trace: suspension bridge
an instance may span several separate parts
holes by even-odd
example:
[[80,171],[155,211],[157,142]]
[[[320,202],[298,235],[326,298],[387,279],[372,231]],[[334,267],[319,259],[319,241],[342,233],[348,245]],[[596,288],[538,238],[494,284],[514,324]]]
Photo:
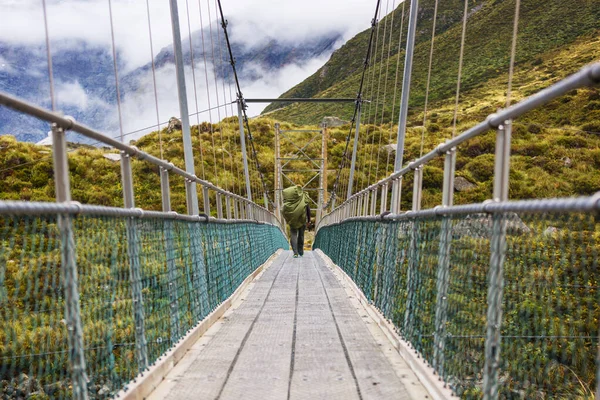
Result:
[[[204,161],[194,157],[177,0],[170,3],[185,166],[166,161],[161,138],[159,156],[126,143],[121,118],[119,140],[62,115],[54,98],[50,29],[45,18],[51,110],[0,91],[0,106],[47,122],[51,130],[55,202],[0,201],[0,394],[3,398],[150,399],[324,398],[378,399],[471,398],[498,399],[600,398],[600,301],[598,259],[600,192],[585,197],[510,200],[511,143],[514,121],[573,91],[600,85],[600,62],[581,66],[580,70],[516,101],[512,94],[519,28],[520,0],[514,2],[507,85],[502,108],[464,130],[459,122],[463,60],[470,8],[467,0],[461,8],[461,31],[451,137],[426,153],[425,144],[439,1],[434,3],[419,157],[406,164],[404,159],[419,1],[402,2],[377,0],[356,98],[245,99],[220,0],[206,3],[223,30],[216,53],[212,36],[202,57],[213,56],[216,103],[199,112],[194,74],[195,114],[237,108],[239,141],[229,141],[229,151],[239,143],[241,160],[213,154],[213,166],[239,175],[244,186],[224,188],[206,179]],[[275,125],[274,189],[270,189],[246,111],[246,103],[279,101],[348,103],[355,108],[332,185],[327,181],[327,129],[287,130]],[[123,208],[73,202],[66,133],[73,132],[120,151]],[[281,214],[283,186],[294,182],[285,167],[301,173],[298,160],[307,162],[317,222],[313,251],[292,259]],[[468,142],[494,131],[493,187],[487,202],[454,205],[457,155]],[[160,177],[161,210],[145,209],[137,193],[133,164],[146,166]],[[439,160],[443,166],[441,201],[433,208],[423,208],[424,170]],[[395,127],[383,119],[389,102],[398,120],[395,160],[381,155],[382,137]],[[226,47],[231,68],[220,98],[216,55]],[[185,213],[173,211],[171,181],[183,182]],[[117,105],[122,119],[116,46],[110,8]],[[394,87],[388,89],[389,63],[393,43],[398,45]],[[357,150],[371,141],[370,163],[361,166]],[[195,62],[187,9],[192,69]],[[411,210],[402,210],[402,197],[410,198]],[[307,133],[304,145],[290,135]],[[214,147],[216,133],[212,122],[208,131]],[[401,28],[395,31],[394,17],[401,14]],[[400,71],[400,45],[406,58]],[[156,98],[157,129],[162,130]],[[154,93],[157,97],[155,65],[153,60]],[[148,6],[149,40],[153,35]],[[280,150],[287,138],[290,152]],[[374,125],[387,127],[376,135]],[[220,127],[221,150],[226,148]]]

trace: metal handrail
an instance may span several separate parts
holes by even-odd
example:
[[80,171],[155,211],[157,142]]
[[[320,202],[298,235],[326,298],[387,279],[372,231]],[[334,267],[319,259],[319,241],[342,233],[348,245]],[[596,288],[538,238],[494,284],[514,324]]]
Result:
[[[19,111],[38,118],[47,122],[56,124],[65,130],[70,130],[120,150],[126,154],[148,162],[185,178],[217,192],[243,202],[248,203],[256,204],[243,197],[236,194],[232,193],[196,176],[191,174],[167,161],[163,160],[141,150],[134,146],[130,146],[102,133],[77,122],[71,117],[61,115],[32,104],[0,91],[0,104],[17,111]],[[264,209],[265,207],[257,206]]]
[[[195,175],[189,173],[166,160],[163,160],[141,150],[134,146],[130,146],[94,129],[77,122],[71,117],[62,115],[48,110],[8,94],[0,91],[0,104],[6,107],[32,116],[61,128],[65,131],[74,131],[88,138],[92,139],[120,150],[122,154],[148,162],[166,171],[171,172],[186,179],[189,182],[194,182],[206,189],[212,190],[219,194],[235,200],[246,205],[250,205],[256,209],[267,213],[278,222],[279,227],[281,228],[281,223],[274,214],[267,209],[251,201],[246,198],[226,190],[208,181],[199,178]],[[169,215],[177,213],[171,212]]]
[[465,131],[459,135],[439,145],[433,150],[419,158],[409,163],[404,167],[385,178],[352,195],[323,218],[317,229],[326,225],[333,214],[341,211],[352,202],[382,187],[386,187],[410,172],[421,168],[429,162],[437,157],[448,153],[464,142],[490,130],[499,128],[505,121],[509,121],[537,108],[574,89],[591,86],[600,83],[600,62],[596,62],[585,67],[576,73],[505,109],[489,115],[484,121]]

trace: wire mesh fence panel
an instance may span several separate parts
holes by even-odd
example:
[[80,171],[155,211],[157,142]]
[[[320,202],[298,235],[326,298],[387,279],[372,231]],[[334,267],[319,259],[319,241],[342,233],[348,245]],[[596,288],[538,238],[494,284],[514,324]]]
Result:
[[[499,398],[594,398],[598,367],[598,333],[600,325],[600,303],[598,259],[600,231],[594,215],[587,213],[541,213],[533,210],[524,213],[470,214],[446,216],[422,216],[418,214],[398,220],[355,219],[320,228],[314,246],[321,249],[356,282],[366,296],[396,327],[398,331],[461,398],[472,399],[483,398],[486,357],[486,339],[490,328],[488,307],[501,316],[498,373],[490,378],[499,389]],[[502,274],[492,274],[491,267],[495,250],[491,241],[500,236],[506,245],[499,248],[502,254]],[[489,292],[491,287],[501,288],[500,304],[495,308]]]
[[[81,215],[71,218],[79,282],[78,289],[81,314],[88,396],[93,399],[111,398],[139,373],[149,367],[231,294],[251,272],[266,261],[278,248],[287,247],[285,238],[279,229],[271,225],[251,223],[202,223],[177,220],[128,218]],[[61,257],[61,239],[58,215],[30,216],[2,216],[0,234],[0,398],[71,398],[77,383],[73,381],[65,307],[64,275]]]

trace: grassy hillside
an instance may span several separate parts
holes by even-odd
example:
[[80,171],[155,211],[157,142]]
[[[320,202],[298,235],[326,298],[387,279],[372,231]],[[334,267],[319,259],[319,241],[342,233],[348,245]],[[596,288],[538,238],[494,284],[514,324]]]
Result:
[[[511,173],[511,198],[517,199],[592,194],[600,188],[600,135],[575,129],[551,128],[535,123],[518,122],[514,125]],[[54,201],[54,187],[51,148],[18,142],[10,136],[1,136],[0,141],[0,177],[4,183],[0,189],[0,200]],[[196,162],[196,175],[243,195],[244,188],[238,140],[239,136],[238,125],[234,118],[213,126],[215,147],[207,123],[192,128]],[[85,146],[72,147],[69,159],[73,199],[82,203],[122,207],[122,198],[119,162],[106,159],[104,155],[116,151]],[[472,189],[456,194],[456,203],[479,202],[491,197],[495,134],[491,132],[468,142],[458,150],[457,173],[475,185]],[[357,159],[356,187],[361,188],[391,173],[394,154],[389,154],[383,146],[393,141],[397,127],[393,125],[376,126],[364,124],[361,131],[362,140]],[[136,206],[152,210],[161,210],[159,172],[147,163],[133,160]],[[274,151],[274,119],[261,118],[250,121],[261,166],[269,189],[273,189]],[[599,90],[579,90],[549,106],[561,114],[579,116],[575,111],[588,107],[587,114],[599,113],[588,105],[599,103],[600,94]],[[337,169],[341,161],[349,125],[328,129],[328,189],[332,189]],[[426,167],[424,174],[424,207],[433,207],[441,202],[442,170],[443,166],[441,158]],[[428,131],[436,133],[426,136],[425,147],[434,147],[441,137],[449,137],[451,129],[447,127],[452,117],[452,109],[442,109],[432,114]],[[164,130],[160,134],[163,145],[164,158],[179,166],[184,166],[181,132],[168,133]],[[419,155],[422,127],[409,127],[406,145],[406,160],[414,159]],[[173,209],[185,213],[185,193],[183,180],[172,175],[171,182]],[[159,132],[155,132],[133,143],[143,150],[160,157]],[[253,188],[256,199],[261,197],[256,168],[251,164]],[[282,123],[282,129],[311,128],[315,127]],[[404,190],[403,207],[410,207],[410,191]],[[282,155],[291,152],[294,148],[290,143],[282,143]],[[476,103],[473,107],[475,115],[490,105]],[[589,123],[588,130],[600,131],[600,127]],[[223,132],[224,152],[220,147],[221,128]],[[465,119],[460,125],[469,125],[473,120]],[[306,176],[296,175],[297,179],[306,181]],[[215,170],[214,155],[216,159],[217,176]],[[406,187],[411,184],[408,176]],[[202,144],[202,164],[200,153]]]

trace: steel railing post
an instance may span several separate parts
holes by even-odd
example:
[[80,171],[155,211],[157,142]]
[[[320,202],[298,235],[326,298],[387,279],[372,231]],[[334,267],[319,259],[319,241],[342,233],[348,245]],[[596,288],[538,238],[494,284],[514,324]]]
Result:
[[207,187],[203,187],[203,194],[204,210],[204,214],[210,217],[210,197],[209,188]]
[[423,166],[418,166],[414,171],[413,195],[412,207],[412,211],[421,211],[422,195],[422,188],[423,170]]
[[[232,218],[231,204],[231,200],[229,195],[227,195],[226,194],[225,199],[226,217],[228,220]],[[234,199],[233,201],[235,201]]]
[[[452,235],[451,218],[445,215],[441,221],[440,238],[440,242],[438,252],[438,263],[436,285],[436,305],[435,316],[434,349],[433,366],[440,376],[444,377],[445,353],[446,327],[448,302],[447,298],[449,279],[450,256]],[[453,205],[454,180],[456,160],[456,149],[453,148],[446,153],[445,160],[442,202],[442,207],[449,207]]]
[[375,189],[371,191],[371,200],[370,215],[376,215],[377,196],[378,192],[378,188],[375,188]]
[[162,208],[163,212],[171,212],[170,188],[169,177],[169,173],[167,169],[160,167],[159,171],[160,175],[161,192]]
[[[76,258],[76,248],[71,215],[58,215],[57,221],[60,233],[62,274],[64,278],[63,283],[65,302],[65,318],[68,334],[69,358],[73,388],[73,398],[80,400],[88,398],[85,352],[79,295],[79,285]],[[65,131],[60,127],[53,123],[52,130],[53,159],[55,175],[55,190],[57,203],[71,202],[71,194]]]
[[[490,266],[488,276],[488,295],[487,326],[485,350],[484,383],[483,381],[484,398],[492,400],[498,399],[498,382],[501,346],[501,328],[503,316],[502,307],[504,283],[504,265],[507,247],[506,238],[507,223],[506,216],[501,213],[494,213],[492,217],[492,233],[490,245]],[[510,158],[511,132],[511,121],[506,121],[504,125],[499,126],[497,132],[494,185],[494,201],[508,201]]]
[[222,197],[221,193],[217,192],[216,195],[216,199],[217,217],[218,219],[222,219],[223,217],[223,210]]
[[387,206],[388,188],[388,184],[386,183],[382,186],[381,199],[380,210],[380,214],[383,214],[386,210],[387,212]]
[[402,181],[402,177],[392,180],[392,188],[391,211],[392,214],[398,214],[401,210],[401,199]]
[[[173,230],[173,221],[165,218],[164,223],[165,249],[169,286],[168,288],[170,304],[171,341],[171,342],[176,343],[180,337],[179,310],[177,290],[178,292],[177,284],[178,280],[177,275],[177,269],[175,263],[175,256]],[[168,170],[161,167],[160,170],[161,185],[162,205],[163,212],[170,212],[171,208],[169,174]]]
[[[126,222],[127,232],[127,242],[130,273],[130,279],[132,290],[132,296],[135,327],[136,351],[139,372],[143,371],[148,367],[147,344],[145,333],[145,321],[142,290],[142,276],[140,260],[140,252],[139,241],[136,222],[132,217],[128,217]],[[121,151],[121,164],[123,195],[125,208],[135,208],[132,171],[131,166],[131,157],[127,154]]]
[[418,219],[413,219],[412,224],[408,254],[407,285],[407,293],[406,308],[404,318],[404,323],[405,335],[408,341],[412,343],[414,330],[414,317],[416,306],[416,291],[418,287],[418,270],[420,262],[419,243],[420,245],[420,228]]
[[238,210],[238,200],[234,198],[232,199],[233,207],[234,219],[240,219],[240,216]]

